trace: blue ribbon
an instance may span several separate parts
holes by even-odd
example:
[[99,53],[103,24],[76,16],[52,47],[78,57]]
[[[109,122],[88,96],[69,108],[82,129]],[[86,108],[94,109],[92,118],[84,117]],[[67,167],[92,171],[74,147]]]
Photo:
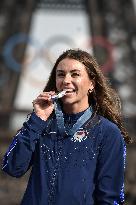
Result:
[[54,103],[55,108],[55,112],[56,116],[57,124],[59,132],[62,137],[66,135],[68,135],[73,136],[80,127],[91,117],[92,113],[92,108],[90,107],[85,111],[73,126],[72,128],[67,131],[66,130],[64,122],[64,118],[62,110],[60,105],[56,100]]

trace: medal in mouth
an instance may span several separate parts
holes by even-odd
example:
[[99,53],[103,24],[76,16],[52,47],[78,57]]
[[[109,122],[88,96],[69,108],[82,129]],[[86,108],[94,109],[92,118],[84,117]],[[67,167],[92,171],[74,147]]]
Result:
[[51,96],[51,98],[53,101],[63,97],[65,94],[66,96],[66,90],[64,90],[55,95]]
[[52,101],[54,101],[60,98],[61,98],[66,95],[72,94],[76,92],[76,90],[71,88],[67,88],[69,89],[65,89],[58,93],[58,94],[51,96]]

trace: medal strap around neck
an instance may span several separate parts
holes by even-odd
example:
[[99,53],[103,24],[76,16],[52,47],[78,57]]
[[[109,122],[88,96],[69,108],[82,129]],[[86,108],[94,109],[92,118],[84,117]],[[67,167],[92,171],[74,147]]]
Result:
[[65,136],[65,134],[72,136],[73,136],[78,129],[91,117],[92,113],[92,109],[90,106],[84,113],[77,121],[73,126],[72,128],[67,131],[66,130],[64,123],[64,119],[63,112],[62,112],[60,104],[56,101],[54,102],[55,110],[56,117],[58,129],[61,136]]

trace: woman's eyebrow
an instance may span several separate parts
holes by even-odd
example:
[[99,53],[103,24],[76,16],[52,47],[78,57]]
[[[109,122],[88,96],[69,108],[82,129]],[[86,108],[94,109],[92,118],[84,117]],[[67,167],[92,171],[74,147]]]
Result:
[[58,69],[57,68],[56,72],[64,72],[64,70]]
[[[74,70],[70,70],[70,72],[78,72],[76,71],[80,72],[80,70],[78,69],[72,69]],[[66,72],[64,70],[58,69],[57,68],[56,72]]]
[[78,72],[82,71],[78,69],[74,69],[69,72],[77,72],[78,70]]

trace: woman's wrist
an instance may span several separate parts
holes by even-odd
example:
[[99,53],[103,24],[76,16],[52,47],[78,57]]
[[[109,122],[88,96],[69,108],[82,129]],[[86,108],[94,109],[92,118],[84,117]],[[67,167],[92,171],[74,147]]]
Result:
[[47,121],[48,118],[45,114],[43,115],[37,112],[34,113],[40,118],[45,121]]

